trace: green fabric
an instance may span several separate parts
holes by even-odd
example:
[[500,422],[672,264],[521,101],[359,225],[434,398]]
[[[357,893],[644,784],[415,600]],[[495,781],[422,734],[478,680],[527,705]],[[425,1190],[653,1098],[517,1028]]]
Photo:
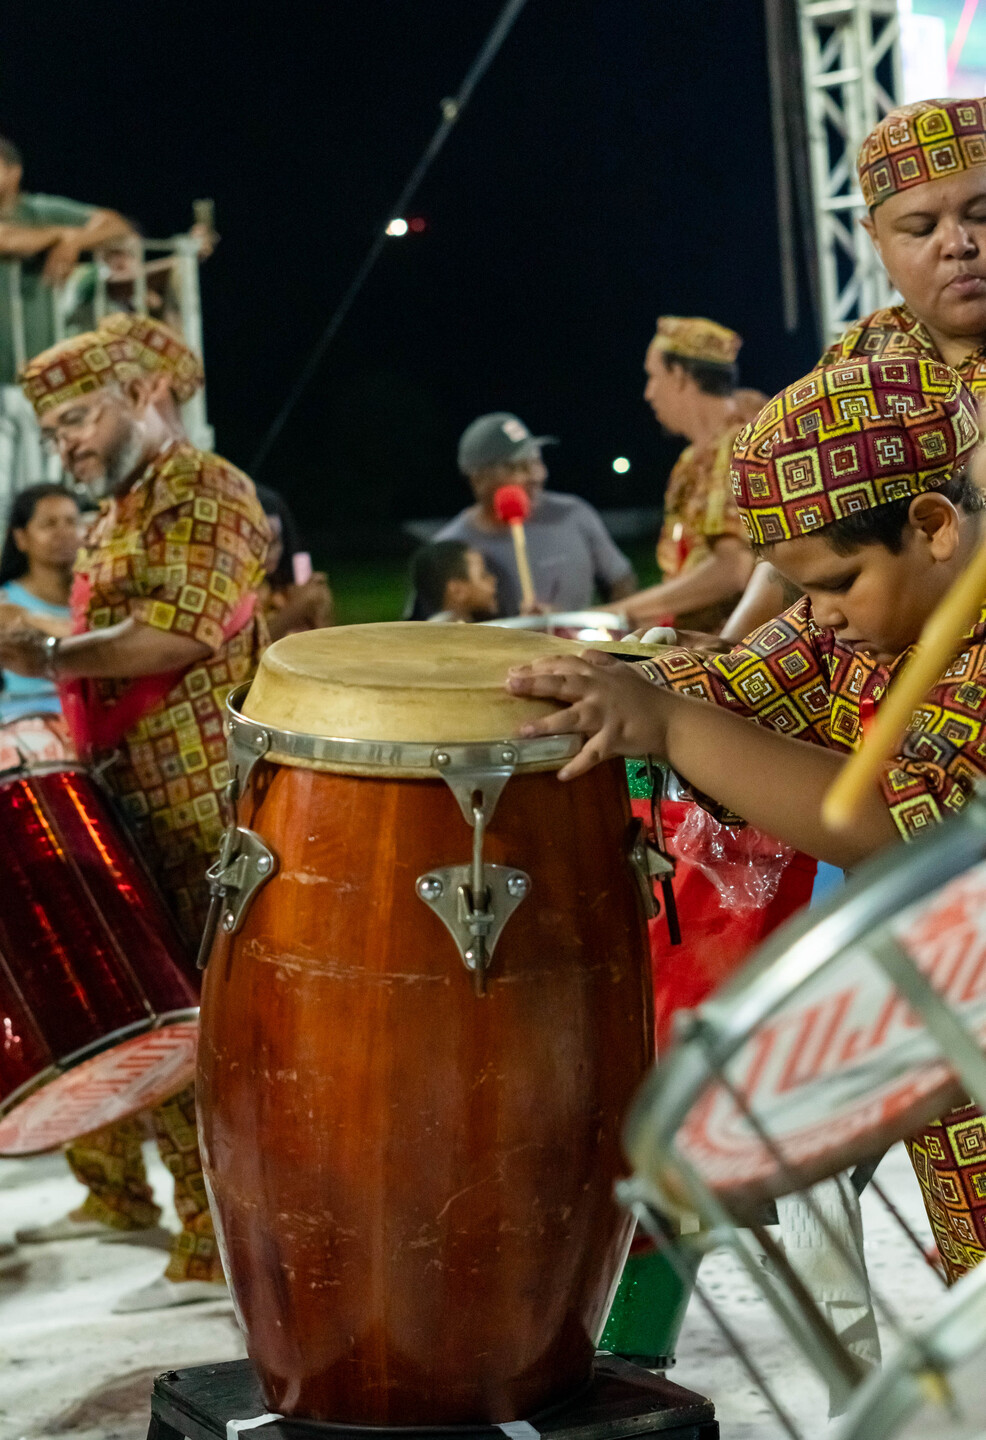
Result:
[[[55,339],[52,290],[40,279],[46,256],[42,254],[21,259],[21,292],[24,318],[25,358],[29,359],[52,344]],[[40,227],[51,225],[82,227],[95,212],[95,207],[61,197],[36,194],[22,194],[13,210],[2,217],[6,223]],[[11,306],[12,261],[0,259],[0,384],[16,383]]]
[[699,1250],[681,1241],[675,1243],[676,1266],[660,1251],[629,1255],[598,1348],[662,1368],[674,1363],[675,1350],[690,1298],[700,1258]]

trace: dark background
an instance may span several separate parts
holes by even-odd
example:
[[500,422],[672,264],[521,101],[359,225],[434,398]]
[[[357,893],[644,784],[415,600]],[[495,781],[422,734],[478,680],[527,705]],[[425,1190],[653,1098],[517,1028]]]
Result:
[[[659,312],[707,314],[743,333],[742,381],[772,392],[810,367],[820,347],[804,296],[799,333],[785,335],[781,315],[764,23],[760,0],[530,0],[412,207],[429,222],[425,234],[393,240],[259,477],[282,489],[307,524],[343,537],[361,526],[455,512],[466,500],[453,460],[458,433],[478,412],[508,408],[563,442],[550,456],[552,483],[604,506],[657,505],[678,443],[663,437],[641,399],[643,354]],[[222,244],[202,271],[209,405],[219,451],[245,468],[440,117],[437,102],[456,89],[501,7],[501,0],[326,0],[321,3],[174,3],[162,7],[98,0],[83,5],[6,0],[0,19],[0,126],[26,153],[26,188],[119,208],[155,237],[188,227],[194,197],[214,196]],[[627,476],[614,475],[610,461],[622,453],[633,463]]]

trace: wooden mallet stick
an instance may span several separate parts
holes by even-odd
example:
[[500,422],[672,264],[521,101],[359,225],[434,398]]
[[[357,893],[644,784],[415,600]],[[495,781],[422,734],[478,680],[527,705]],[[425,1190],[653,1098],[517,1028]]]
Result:
[[493,498],[494,508],[498,518],[510,528],[523,603],[529,609],[533,609],[537,602],[527,552],[524,522],[529,516],[531,506],[528,494],[521,485],[509,484],[498,487]]
[[924,626],[913,653],[878,710],[860,748],[848,761],[824,798],[821,819],[835,830],[849,828],[862,800],[879,775],[880,769],[896,752],[913,713],[942,674],[960,642],[978,618],[986,592],[986,546],[984,542],[940,602]]

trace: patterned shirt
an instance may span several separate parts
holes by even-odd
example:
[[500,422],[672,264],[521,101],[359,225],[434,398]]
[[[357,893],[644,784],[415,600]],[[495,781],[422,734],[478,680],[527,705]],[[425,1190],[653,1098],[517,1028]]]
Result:
[[[670,579],[694,569],[713,555],[713,540],[733,535],[747,544],[748,539],[732,493],[730,466],[733,442],[742,422],[737,419],[712,441],[702,446],[690,445],[681,453],[672,470],[665,495],[663,524],[657,547],[657,559],[664,579]],[[701,610],[675,616],[677,623],[691,629],[718,629],[728,616],[739,598],[738,594]]]
[[[106,776],[122,800],[143,851],[184,926],[194,935],[201,923],[207,898],[204,869],[218,845],[224,825],[220,797],[230,778],[223,732],[224,706],[228,691],[251,677],[268,636],[259,610],[248,614],[249,597],[260,585],[270,533],[250,480],[224,460],[183,443],[174,444],[155,457],[125,495],[104,502],[75,565],[85,609],[85,629],[98,630],[128,619],[204,642],[213,653],[178,676],[171,687],[125,734]],[[123,701],[134,682],[123,680],[89,681],[93,696],[106,708]]]
[[[815,626],[808,598],[803,598],[779,617],[760,628],[726,655],[707,655],[677,649],[641,665],[650,679],[684,695],[705,699],[785,735],[828,748],[852,751],[860,740],[862,727],[912,652],[910,648],[885,667],[836,643],[833,632]],[[986,768],[986,605],[979,620],[936,685],[915,712],[898,754],[884,766],[879,785],[902,837],[910,840],[963,807]]]
[[[938,359],[942,358],[928,330],[906,304],[879,309],[854,324],[828,348],[818,361],[819,366],[860,357],[868,358],[887,355],[928,355]],[[974,349],[959,365],[953,366],[972,394],[977,397],[986,391],[986,344]]]

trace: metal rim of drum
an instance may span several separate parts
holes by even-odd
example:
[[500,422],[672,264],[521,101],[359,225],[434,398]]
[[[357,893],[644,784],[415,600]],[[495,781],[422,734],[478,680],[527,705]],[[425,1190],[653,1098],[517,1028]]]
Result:
[[536,631],[554,628],[577,629],[602,629],[623,634],[626,630],[625,617],[612,612],[587,610],[579,611],[550,612],[543,615],[510,617],[479,622],[485,626]]
[[[624,1128],[625,1147],[639,1172],[651,1169],[650,1160],[671,1150],[675,1136],[704,1089],[767,1020],[839,956],[906,909],[958,877],[986,856],[986,789],[978,790],[963,814],[941,830],[906,847],[903,857],[897,846],[866,863],[826,905],[790,920],[761,946],[755,959],[715,996],[679,1019],[674,1047],[651,1073],[626,1117]],[[687,1043],[690,1036],[702,1034],[702,1045]],[[786,955],[788,964],[777,964]]]
[[877,1440],[890,1440],[914,1414],[914,1403],[931,1403],[927,1391],[922,1394],[923,1377],[946,1375],[976,1358],[986,1344],[986,1264],[963,1277],[933,1309],[917,1333],[866,1380],[842,1420],[841,1435]]
[[230,741],[266,760],[302,764],[306,762],[350,768],[370,768],[382,771],[419,771],[422,779],[441,775],[441,755],[451,752],[478,765],[509,766],[515,771],[546,769],[575,755],[581,747],[580,735],[545,736],[532,739],[509,738],[486,741],[389,741],[328,737],[276,728],[245,716],[239,708],[250,687],[247,683],[230,692],[227,701]]
[[0,787],[31,776],[61,772],[81,773],[93,779],[93,769],[75,758],[66,757],[61,759],[39,760],[26,760],[0,771]]

